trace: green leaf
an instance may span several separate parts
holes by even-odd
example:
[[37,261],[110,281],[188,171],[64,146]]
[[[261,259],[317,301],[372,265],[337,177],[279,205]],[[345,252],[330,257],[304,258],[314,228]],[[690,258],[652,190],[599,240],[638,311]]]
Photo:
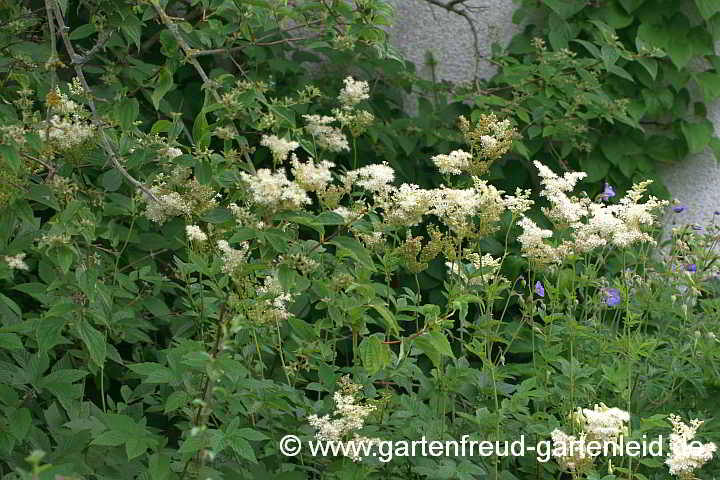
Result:
[[382,341],[383,334],[377,334],[366,338],[359,344],[358,352],[363,365],[370,375],[373,375],[384,368],[388,367],[392,361],[392,357],[389,346]]
[[605,159],[603,155],[596,151],[594,151],[588,155],[582,155],[580,158],[580,166],[582,171],[586,172],[588,176],[584,180],[589,183],[600,181],[606,177],[610,168],[610,163]]
[[147,437],[134,437],[128,439],[125,445],[126,449],[127,458],[130,460],[144,454],[150,446]]
[[645,44],[657,47],[663,49],[665,49],[668,42],[667,39],[667,31],[663,26],[650,24],[646,23],[642,23],[638,29],[636,40],[636,44],[639,49]]
[[152,127],[150,132],[151,134],[162,133],[169,133],[173,125],[169,120],[162,119],[155,122]]
[[91,443],[91,445],[108,446],[118,446],[123,444],[126,440],[127,436],[125,433],[113,430],[111,430],[103,433],[96,437]]
[[717,13],[720,12],[720,2],[717,0],[694,0],[697,7],[700,13],[704,20],[708,20]]
[[94,24],[86,24],[77,28],[69,34],[68,38],[71,40],[79,40],[88,37],[96,32],[96,28]]
[[372,304],[371,306],[381,315],[388,330],[390,330],[392,335],[399,335],[401,329],[394,315],[388,310],[386,306],[379,304]]
[[160,69],[154,91],[151,95],[152,102],[156,110],[158,110],[160,102],[165,95],[173,88],[173,74],[164,67]]
[[85,344],[88,349],[91,359],[95,364],[101,368],[104,366],[107,350],[106,340],[103,334],[96,329],[87,321],[83,321],[78,324],[78,330],[79,336]]
[[133,98],[125,98],[119,103],[115,105],[115,115],[122,129],[127,130],[131,128],[139,113],[139,103],[137,99]]
[[716,160],[716,162],[720,162],[720,139],[713,137],[711,139],[709,144]]
[[585,3],[580,1],[572,0],[544,0],[544,4],[555,12],[559,16],[563,19],[567,19],[577,13],[585,7]]
[[720,74],[711,72],[702,72],[695,74],[695,79],[703,91],[704,99],[706,103],[709,103],[720,96]]
[[21,338],[17,334],[13,333],[0,333],[0,349],[13,350],[22,350],[24,349]]
[[123,177],[119,170],[112,168],[104,173],[100,176],[100,180],[101,184],[105,190],[111,192],[115,191],[119,189],[123,182]]
[[12,420],[9,423],[9,431],[17,440],[22,441],[26,438],[32,423],[32,419],[30,411],[28,408],[19,408],[8,418]]
[[171,475],[170,462],[168,456],[157,453],[153,453],[149,458],[148,469],[149,478],[153,480],[167,480]]
[[233,433],[235,433],[250,441],[260,441],[267,440],[270,438],[259,431],[249,428],[240,428]]
[[348,252],[351,257],[353,258],[364,267],[374,271],[375,267],[374,263],[370,255],[363,245],[359,241],[354,238],[344,236],[334,238],[330,243],[338,247],[340,251]]
[[195,119],[193,126],[192,135],[195,146],[202,150],[208,148],[210,143],[210,132],[209,127],[204,110],[201,110]]
[[692,154],[701,152],[709,143],[713,134],[713,124],[708,120],[698,123],[691,123],[683,122],[681,125],[681,129],[688,144],[689,152]]
[[624,11],[615,2],[603,2],[599,8],[592,9],[591,17],[602,21],[607,24],[616,29],[622,29],[630,25],[633,21],[633,17],[629,15]]
[[447,339],[442,332],[435,331],[424,335],[422,335],[413,340],[413,342],[421,351],[427,355],[436,367],[441,367],[442,356],[446,356],[454,358],[454,355]]
[[639,58],[638,61],[647,71],[650,75],[653,80],[655,80],[657,75],[658,69],[658,63],[656,59],[650,58]]
[[164,366],[157,363],[147,362],[130,365],[128,367],[133,371],[147,377],[144,383],[168,383],[173,382],[177,378],[171,370]]

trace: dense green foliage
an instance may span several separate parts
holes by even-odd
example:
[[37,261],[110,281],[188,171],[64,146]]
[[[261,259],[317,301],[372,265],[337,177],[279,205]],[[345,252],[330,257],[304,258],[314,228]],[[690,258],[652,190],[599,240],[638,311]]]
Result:
[[512,117],[526,137],[517,153],[526,160],[538,159],[559,169],[587,171],[589,175],[584,181],[594,183],[604,180],[624,189],[640,178],[653,178],[657,184],[656,194],[665,196],[656,175],[659,165],[680,162],[690,153],[699,153],[709,146],[716,155],[720,154],[720,140],[713,138],[713,128],[707,116],[706,104],[720,96],[720,58],[715,54],[714,45],[720,38],[720,3],[710,0],[612,0],[597,2],[577,2],[570,0],[522,0],[513,20],[525,24],[524,32],[516,36],[505,52],[496,51],[499,74],[479,90],[465,95],[478,105]]
[[[280,454],[279,440],[295,434],[308,446],[329,414],[351,403],[357,428],[341,429],[344,441],[354,433],[383,440],[455,439],[542,442],[557,428],[574,434],[584,424],[570,413],[602,403],[631,413],[627,439],[670,434],[669,414],[706,420],[698,438],[720,443],[716,398],[720,390],[720,313],[715,216],[702,235],[688,226],[675,231],[666,251],[653,250],[650,235],[662,204],[642,194],[654,165],[715,144],[702,122],[690,121],[687,79],[694,77],[712,99],[716,70],[694,75],[685,68],[692,55],[704,56],[708,30],[720,16],[710,2],[698,3],[703,25],[684,25],[673,2],[626,0],[576,9],[573,2],[546,1],[534,25],[495,60],[504,67],[479,93],[450,89],[414,78],[413,67],[394,54],[382,29],[392,18],[383,0],[237,1],[0,0],[0,479],[380,479],[669,478],[662,458],[602,458],[569,474],[562,459],[539,463],[534,456],[399,456],[386,463],[380,459]],[[687,52],[659,39],[648,26],[668,21],[697,41]],[[589,176],[554,178],[530,161],[537,159],[559,171],[581,169]],[[553,237],[530,243],[531,217],[551,227]],[[403,114],[405,94],[419,94],[419,117]],[[695,473],[703,479],[720,473],[717,459]],[[648,121],[672,121],[653,133],[643,132]],[[532,198],[554,209],[530,208],[528,185],[534,188]],[[613,228],[591,233],[600,218],[613,222]],[[570,194],[576,181],[592,195]],[[581,220],[565,221],[573,210],[584,210]],[[547,43],[529,40],[551,30]],[[483,176],[515,196],[502,195]],[[525,159],[527,169],[506,168]],[[472,96],[476,109],[458,102]],[[665,157],[653,151],[669,144]]]

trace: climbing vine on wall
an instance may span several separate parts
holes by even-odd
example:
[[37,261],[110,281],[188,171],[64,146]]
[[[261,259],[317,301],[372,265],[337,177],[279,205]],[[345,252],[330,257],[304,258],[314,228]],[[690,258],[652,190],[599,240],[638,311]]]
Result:
[[[720,96],[720,58],[715,54],[714,45],[720,35],[720,2],[705,0],[682,2],[671,0],[607,0],[586,2],[571,0],[522,0],[512,20],[526,26],[504,50],[496,49],[492,61],[499,69],[494,78],[464,91],[460,98],[473,100],[478,109],[500,111],[514,120],[526,137],[517,146],[517,157],[498,167],[497,175],[509,183],[520,184],[527,182],[530,160],[540,159],[562,170],[580,169],[589,173],[585,181],[589,189],[602,189],[603,180],[624,189],[639,178],[655,178],[659,164],[682,161],[688,154],[698,153],[710,147],[717,157],[720,153],[720,140],[713,138],[713,127],[707,116],[707,104]],[[661,182],[656,181],[654,194],[668,195]],[[524,161],[525,168],[515,168],[518,161]]]

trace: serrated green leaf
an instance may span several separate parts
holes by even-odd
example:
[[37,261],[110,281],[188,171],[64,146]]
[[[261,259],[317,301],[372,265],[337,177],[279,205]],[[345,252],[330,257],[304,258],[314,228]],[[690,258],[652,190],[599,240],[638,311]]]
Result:
[[84,321],[79,323],[77,328],[79,336],[87,347],[91,360],[98,366],[103,368],[107,352],[106,340],[104,335],[96,329],[87,321]]
[[122,432],[111,430],[103,433],[99,435],[92,440],[91,445],[108,446],[117,446],[121,445],[126,442],[127,435]]
[[344,236],[334,238],[330,243],[338,247],[342,251],[346,252],[359,263],[364,267],[374,271],[375,267],[374,263],[370,255],[364,246],[356,239]]
[[32,423],[32,418],[30,410],[27,408],[21,408],[13,412],[14,413],[10,416],[9,429],[10,433],[19,441],[25,440]]
[[371,305],[381,316],[385,324],[387,329],[394,335],[399,335],[401,329],[394,315],[388,310],[386,306],[379,304],[375,303]]
[[139,113],[139,103],[137,99],[133,98],[126,98],[115,105],[115,116],[123,130],[127,130],[131,128]]
[[88,37],[96,32],[96,28],[94,24],[86,24],[79,27],[74,30],[69,34],[68,38],[73,41],[82,39]]
[[382,336],[373,335],[364,339],[358,347],[358,352],[363,365],[370,375],[373,375],[384,368],[388,367],[392,361],[392,356],[388,345],[384,344],[381,340]]
[[21,338],[17,334],[13,333],[0,333],[0,349],[13,350],[22,350],[24,349]]
[[160,102],[165,95],[173,88],[173,75],[164,67],[159,70],[157,81],[151,97],[152,102],[156,110],[158,110]]
[[195,119],[193,126],[192,135],[195,146],[201,150],[208,148],[210,143],[210,130],[204,110],[199,112]]

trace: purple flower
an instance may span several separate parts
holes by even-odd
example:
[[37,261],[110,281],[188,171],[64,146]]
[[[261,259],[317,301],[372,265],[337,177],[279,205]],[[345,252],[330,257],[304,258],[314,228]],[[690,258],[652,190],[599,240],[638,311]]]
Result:
[[606,182],[604,186],[604,190],[601,196],[604,201],[606,201],[610,198],[616,196],[616,192],[614,191],[613,187]]
[[621,296],[619,290],[615,288],[605,288],[604,291],[606,297],[604,302],[609,306],[614,306],[618,305],[621,301]]
[[537,281],[535,285],[535,292],[538,296],[543,297],[545,296],[545,291],[543,286],[541,282],[539,281]]
[[717,211],[717,209],[714,213],[714,215],[720,215],[720,211]]
[[696,272],[697,270],[697,265],[694,263],[693,263],[685,266],[685,270],[689,272]]
[[680,213],[684,211],[687,207],[683,205],[679,205],[672,207],[673,212],[678,213]]

